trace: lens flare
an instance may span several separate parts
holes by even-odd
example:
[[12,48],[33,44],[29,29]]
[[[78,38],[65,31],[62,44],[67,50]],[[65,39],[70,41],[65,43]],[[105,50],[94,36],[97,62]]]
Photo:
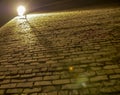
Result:
[[18,5],[17,11],[19,16],[23,16],[24,15],[26,10],[24,6],[20,5],[19,7]]
[[73,71],[74,69],[74,67],[70,66],[69,69],[69,71]]

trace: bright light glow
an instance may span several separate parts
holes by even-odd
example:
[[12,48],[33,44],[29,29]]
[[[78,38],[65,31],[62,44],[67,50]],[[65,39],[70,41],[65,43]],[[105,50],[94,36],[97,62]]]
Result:
[[17,9],[18,14],[19,16],[23,16],[24,15],[26,10],[24,6],[20,5]]
[[73,71],[74,69],[71,65],[69,68],[70,71]]

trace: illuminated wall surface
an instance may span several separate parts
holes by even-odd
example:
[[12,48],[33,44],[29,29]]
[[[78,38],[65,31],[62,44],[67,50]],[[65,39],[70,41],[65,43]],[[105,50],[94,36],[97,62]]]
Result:
[[11,0],[13,1],[9,0],[0,0],[0,26],[4,25],[4,24],[17,15],[17,14],[16,10],[17,6],[22,5],[26,6],[27,10],[26,12],[28,13],[30,12],[39,11],[43,12],[47,11],[51,11],[66,10],[76,8],[87,7],[91,6],[95,6],[103,4],[108,4],[108,5],[112,3],[119,3],[118,5],[120,4],[119,0]]
[[24,17],[18,16],[13,19],[2,27],[0,29],[0,95],[120,95],[120,62],[120,7],[111,7],[113,8],[108,8],[84,10],[77,10],[66,12],[60,12],[48,13],[40,14],[42,13],[34,14],[30,14],[26,16],[26,20]]

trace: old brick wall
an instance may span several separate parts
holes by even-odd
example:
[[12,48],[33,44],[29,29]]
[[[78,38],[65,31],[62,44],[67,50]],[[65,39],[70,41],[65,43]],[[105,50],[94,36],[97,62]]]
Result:
[[107,8],[109,9],[104,9],[86,10],[82,11],[78,10],[76,11],[55,13],[39,14],[28,14],[27,19],[21,19],[17,17],[12,20],[0,29],[0,95],[119,95],[120,89],[120,56],[120,11],[119,13],[120,8]]

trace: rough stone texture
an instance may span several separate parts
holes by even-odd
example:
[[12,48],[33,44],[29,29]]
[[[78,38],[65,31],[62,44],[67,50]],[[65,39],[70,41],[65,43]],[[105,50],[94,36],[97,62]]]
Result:
[[27,15],[27,19],[16,17],[5,25],[0,28],[0,95],[120,95],[120,50],[120,7],[115,7],[117,8],[112,8],[88,10],[77,10],[65,12],[61,12],[41,14],[31,14]]
[[19,89],[8,89],[6,93],[12,94],[17,93],[22,93],[23,91],[23,89],[21,88]]

